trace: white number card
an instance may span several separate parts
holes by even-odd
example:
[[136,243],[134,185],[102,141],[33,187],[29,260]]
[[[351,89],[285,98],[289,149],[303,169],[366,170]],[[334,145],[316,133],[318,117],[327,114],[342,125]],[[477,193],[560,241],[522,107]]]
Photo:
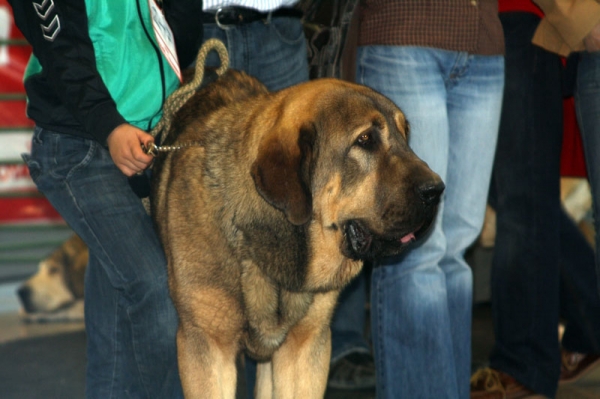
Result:
[[156,4],[155,0],[148,0],[151,13],[153,27],[158,44],[163,54],[181,82],[182,78],[176,51],[174,36],[170,28],[160,7]]

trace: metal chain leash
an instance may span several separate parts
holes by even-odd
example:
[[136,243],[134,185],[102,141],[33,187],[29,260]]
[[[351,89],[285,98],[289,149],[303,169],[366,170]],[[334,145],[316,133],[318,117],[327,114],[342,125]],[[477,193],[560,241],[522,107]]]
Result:
[[190,147],[198,145],[198,142],[186,142],[178,145],[168,146],[161,146],[157,145],[153,142],[150,142],[147,147],[142,143],[142,148],[145,153],[154,157],[155,157],[161,152],[168,152],[178,150],[183,148]]

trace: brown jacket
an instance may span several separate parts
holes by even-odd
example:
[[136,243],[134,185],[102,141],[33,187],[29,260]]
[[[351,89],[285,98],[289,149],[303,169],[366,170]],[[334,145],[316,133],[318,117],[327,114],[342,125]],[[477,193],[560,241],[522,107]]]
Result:
[[596,24],[600,23],[600,0],[534,0],[544,12],[545,16],[540,23],[532,40],[534,44],[563,56],[567,56],[572,52],[581,51],[585,50],[584,44],[583,40]]
[[504,53],[504,38],[501,24],[498,17],[498,0],[361,0],[359,46],[368,45],[417,46],[431,47],[453,51],[464,51],[472,54],[487,55],[500,55]]

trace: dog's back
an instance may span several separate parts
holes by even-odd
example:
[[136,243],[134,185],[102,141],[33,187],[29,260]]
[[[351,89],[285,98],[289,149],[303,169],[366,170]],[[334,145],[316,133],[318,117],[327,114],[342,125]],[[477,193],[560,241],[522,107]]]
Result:
[[240,71],[229,69],[215,82],[209,84],[201,89],[175,114],[170,132],[164,141],[163,145],[170,145],[178,141],[180,134],[192,123],[201,123],[204,118],[210,115],[218,109],[234,103],[239,103],[250,98],[268,93],[268,89],[257,80]]

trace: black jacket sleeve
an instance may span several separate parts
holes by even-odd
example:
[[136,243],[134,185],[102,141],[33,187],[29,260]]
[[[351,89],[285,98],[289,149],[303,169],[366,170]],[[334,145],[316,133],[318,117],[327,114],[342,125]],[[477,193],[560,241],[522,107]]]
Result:
[[42,65],[44,78],[59,99],[74,117],[95,139],[104,144],[111,131],[120,124],[125,123],[97,70],[93,45],[89,36],[85,0],[26,1],[20,0],[9,0],[17,26],[33,48],[33,52]]

